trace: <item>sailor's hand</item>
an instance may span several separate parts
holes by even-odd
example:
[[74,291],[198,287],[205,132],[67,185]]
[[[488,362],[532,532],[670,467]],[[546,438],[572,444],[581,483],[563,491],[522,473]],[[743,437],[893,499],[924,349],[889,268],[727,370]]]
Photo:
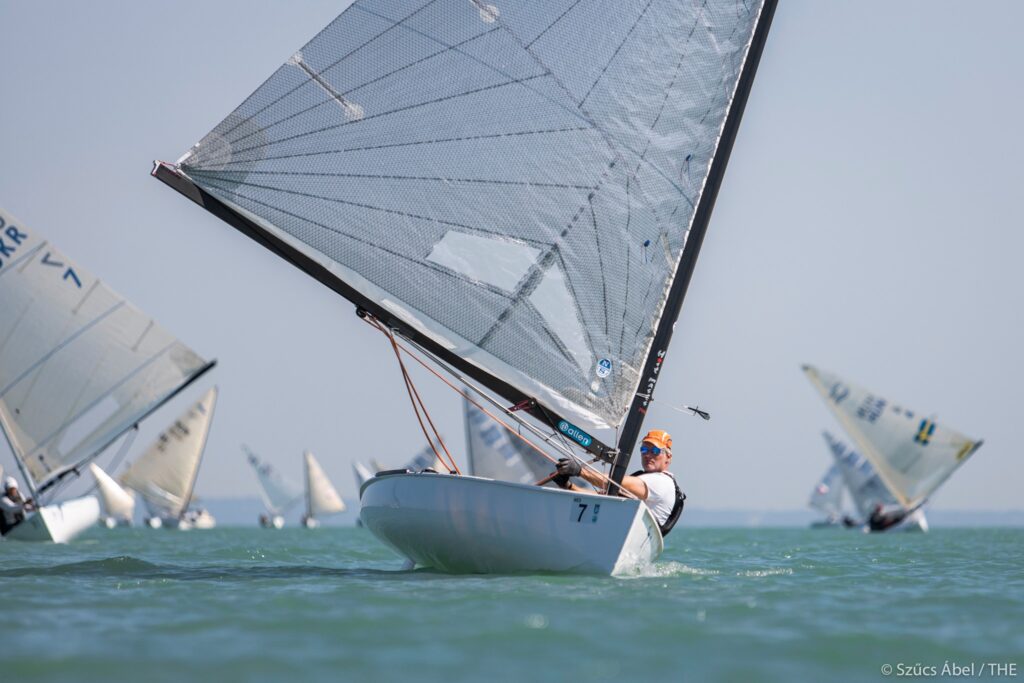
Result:
[[580,476],[582,469],[581,464],[576,460],[568,458],[560,458],[557,464],[557,469],[559,476],[564,476],[568,478]]
[[551,481],[559,487],[563,489],[571,489],[570,477],[567,475],[561,474],[557,474],[552,477]]

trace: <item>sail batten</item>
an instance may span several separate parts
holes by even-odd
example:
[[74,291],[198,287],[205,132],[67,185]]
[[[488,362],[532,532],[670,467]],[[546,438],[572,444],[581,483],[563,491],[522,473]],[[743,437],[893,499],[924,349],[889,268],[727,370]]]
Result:
[[84,465],[159,406],[212,366],[158,324],[55,248],[49,241],[0,209],[0,221],[6,248],[0,263],[0,307],[9,312],[0,322],[0,423],[31,488],[43,492]]

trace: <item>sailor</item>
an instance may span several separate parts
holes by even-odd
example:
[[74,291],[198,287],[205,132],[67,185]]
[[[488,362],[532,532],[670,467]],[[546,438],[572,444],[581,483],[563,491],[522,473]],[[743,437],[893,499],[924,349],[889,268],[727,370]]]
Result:
[[[643,469],[623,478],[621,487],[646,503],[664,534],[671,530],[681,513],[686,496],[680,490],[674,476],[668,471],[672,458],[672,437],[664,430],[652,430],[642,440],[640,450]],[[603,476],[589,469],[583,469],[578,461],[563,457],[558,463],[558,475],[552,480],[559,486],[570,490],[585,491],[571,483],[570,478],[577,476],[598,487],[602,487],[606,484]]]
[[910,511],[905,510],[901,508],[893,511],[886,511],[883,505],[880,503],[875,506],[868,520],[868,526],[871,531],[883,531],[902,522],[908,515]]
[[3,483],[4,493],[0,498],[0,534],[5,534],[18,524],[25,519],[25,513],[34,509],[32,502],[24,499],[19,490],[17,482],[12,476],[6,476]]

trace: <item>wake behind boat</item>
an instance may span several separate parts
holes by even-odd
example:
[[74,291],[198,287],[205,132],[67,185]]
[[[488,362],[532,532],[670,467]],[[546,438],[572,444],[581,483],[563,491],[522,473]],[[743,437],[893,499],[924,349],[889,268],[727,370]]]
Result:
[[65,543],[98,521],[101,507],[94,495],[57,503],[59,492],[89,464],[136,425],[213,366],[146,315],[51,245],[45,238],[0,209],[0,226],[5,246],[0,265],[0,340],[0,425],[37,508],[26,513],[23,520],[5,532],[4,538]]
[[[551,459],[561,456],[580,462],[613,496],[576,494],[479,478],[417,473],[378,475],[361,486],[365,525],[410,559],[455,571],[623,571],[656,558],[663,544],[644,504],[620,493],[712,212],[775,8],[775,0],[740,3],[558,2],[485,4],[479,0],[403,0],[389,4],[358,0],[291,58],[239,107],[174,164],[156,163],[153,175],[355,303],[360,317],[385,337],[401,363],[412,357],[436,369],[446,383],[466,385],[515,438],[524,437]],[[438,434],[403,365],[403,378],[428,443]],[[436,453],[449,471],[459,470],[443,441]],[[558,546],[580,551],[571,557],[550,551]],[[424,517],[438,526],[434,533],[425,532]]]

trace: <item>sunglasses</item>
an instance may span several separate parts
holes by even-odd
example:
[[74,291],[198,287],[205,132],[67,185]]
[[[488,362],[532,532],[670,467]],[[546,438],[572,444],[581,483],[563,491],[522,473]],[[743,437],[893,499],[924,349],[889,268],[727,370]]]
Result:
[[666,450],[655,446],[649,446],[645,444],[640,446],[640,453],[643,455],[652,454],[656,456],[660,455],[663,452],[667,452]]

